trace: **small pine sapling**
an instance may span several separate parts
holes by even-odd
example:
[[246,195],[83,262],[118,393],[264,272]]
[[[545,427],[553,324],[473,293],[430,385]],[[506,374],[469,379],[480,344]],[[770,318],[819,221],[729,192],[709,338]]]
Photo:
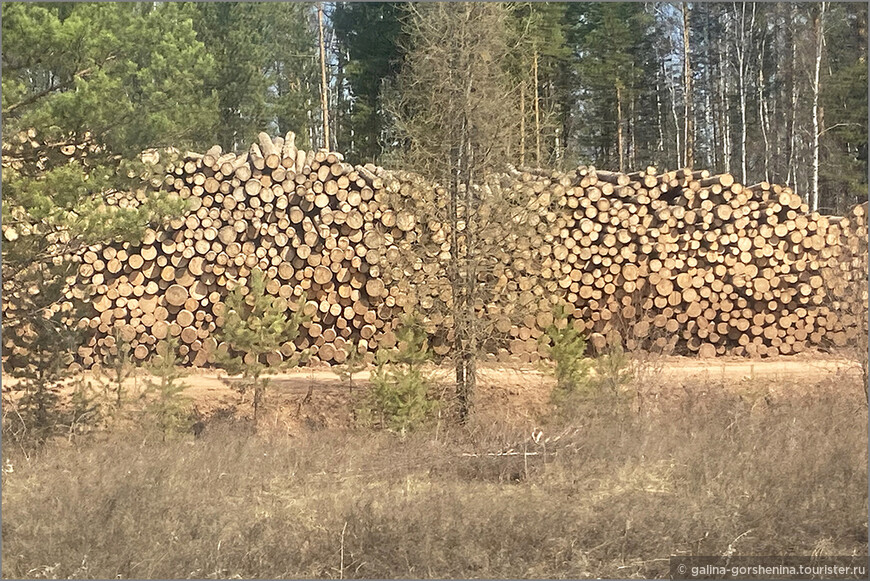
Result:
[[[243,393],[249,388],[253,388],[253,401],[254,423],[258,421],[259,412],[263,404],[268,381],[261,376],[270,366],[265,360],[267,354],[277,352],[286,343],[296,339],[305,316],[300,309],[287,316],[288,306],[286,301],[267,292],[268,277],[260,270],[254,269],[247,281],[247,286],[240,285],[231,292],[226,302],[227,307],[224,324],[218,334],[219,339],[227,344],[228,350],[217,355],[217,363],[231,375],[242,375],[242,381],[238,390]],[[298,366],[307,354],[302,351],[283,361],[280,367],[284,368]]]
[[110,355],[105,360],[106,366],[109,372],[108,374],[115,401],[115,406],[117,410],[121,409],[125,394],[124,383],[133,373],[135,367],[133,364],[131,354],[132,349],[130,343],[124,337],[119,328],[115,328],[112,336],[114,340],[114,354],[110,350]]
[[65,415],[62,403],[62,386],[69,373],[69,366],[73,362],[75,345],[79,343],[81,335],[80,330],[72,328],[63,321],[65,313],[44,309],[29,321],[27,332],[18,338],[21,344],[18,348],[14,349],[4,364],[9,366],[10,375],[22,379],[15,389],[24,391],[16,405],[16,411],[24,427],[20,436],[32,436],[35,442],[43,442],[55,433],[58,428],[65,425]]
[[372,386],[368,399],[369,411],[379,419],[382,427],[403,433],[422,424],[438,406],[438,402],[430,398],[428,393],[431,386],[431,378],[423,369],[423,365],[431,359],[426,333],[416,319],[406,319],[397,331],[398,347],[390,350],[382,349],[378,350],[371,380]]
[[612,346],[595,360],[594,367],[597,385],[604,391],[611,396],[618,399],[622,396],[626,386],[630,384],[634,378],[634,371],[630,357],[626,354],[621,345]]
[[154,378],[146,379],[144,397],[152,396],[146,406],[146,414],[153,419],[162,434],[164,440],[170,434],[188,431],[189,414],[187,410],[187,399],[181,394],[187,386],[183,382],[179,381],[184,375],[178,365],[177,346],[177,339],[171,337],[157,344],[157,356],[145,367]]
[[69,422],[69,440],[75,435],[82,434],[99,424],[102,419],[104,393],[94,388],[91,382],[79,377],[74,384],[74,390],[70,399]]
[[365,357],[356,344],[350,342],[347,348],[347,355],[345,361],[341,364],[334,366],[333,371],[348,388],[350,395],[353,396],[354,384],[354,375],[365,369],[366,364]]
[[554,311],[554,322],[547,330],[547,336],[551,339],[550,356],[555,364],[556,387],[553,393],[553,398],[556,403],[560,403],[567,397],[588,391],[590,387],[589,375],[592,366],[590,360],[585,356],[586,344],[584,337],[570,322],[567,311],[564,305],[558,305]]

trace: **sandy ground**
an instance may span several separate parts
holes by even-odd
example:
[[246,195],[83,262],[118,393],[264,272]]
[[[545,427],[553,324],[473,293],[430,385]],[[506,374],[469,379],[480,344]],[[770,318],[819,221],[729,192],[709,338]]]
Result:
[[[854,362],[820,355],[804,355],[760,360],[719,358],[708,360],[680,357],[657,358],[639,364],[639,384],[646,397],[679,395],[690,389],[703,393],[713,390],[724,390],[781,397],[796,397],[818,389],[843,390],[853,397],[860,393],[861,371]],[[353,394],[329,368],[304,368],[271,377],[267,395],[268,420],[276,428],[291,431],[347,426],[352,424],[353,399],[359,398],[368,382],[368,371],[355,375],[356,388]],[[481,368],[475,403],[478,414],[523,423],[534,422],[547,408],[554,381],[544,366],[496,366],[484,364]],[[217,370],[193,370],[183,379],[187,386],[185,393],[198,413],[207,418],[235,418],[251,416],[251,393],[241,394],[234,386],[234,381]],[[14,380],[3,375],[3,399],[14,400],[18,394]],[[433,370],[434,377],[444,379],[445,392],[449,394],[450,368],[440,367]],[[137,376],[128,380],[128,393],[135,394],[142,390],[145,376]],[[92,374],[86,374],[84,380],[96,381]]]

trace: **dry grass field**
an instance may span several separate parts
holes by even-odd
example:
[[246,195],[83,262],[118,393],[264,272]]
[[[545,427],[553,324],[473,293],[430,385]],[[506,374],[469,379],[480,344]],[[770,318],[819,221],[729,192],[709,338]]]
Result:
[[485,368],[473,420],[461,429],[445,421],[404,435],[353,427],[347,391],[329,370],[303,370],[274,379],[259,430],[253,432],[238,394],[210,372],[188,376],[187,394],[207,418],[204,433],[166,440],[130,418],[88,435],[58,439],[36,450],[5,443],[2,497],[3,576],[18,578],[260,578],[305,577],[332,578],[667,577],[669,555],[867,554],[867,410],[859,375],[844,362],[832,359],[716,360],[709,362],[674,358],[661,361],[636,388],[638,396],[630,407],[581,406],[557,417],[548,406],[552,380],[540,369]]

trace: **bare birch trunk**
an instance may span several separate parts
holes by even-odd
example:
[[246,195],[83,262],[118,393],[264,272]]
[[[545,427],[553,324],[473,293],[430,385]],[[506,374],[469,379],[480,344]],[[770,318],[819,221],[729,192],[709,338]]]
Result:
[[820,74],[824,36],[824,17],[827,6],[827,2],[822,2],[818,13],[814,19],[814,32],[816,45],[813,88],[813,105],[812,109],[813,127],[813,155],[811,195],[810,209],[817,212],[819,205],[819,146],[820,140],[819,115]]
[[630,113],[628,126],[630,137],[629,149],[630,153],[629,158],[629,164],[633,167],[638,167],[637,159],[636,136],[635,127],[636,129],[636,96],[633,92],[631,100]]
[[791,114],[789,132],[789,146],[787,168],[787,183],[797,191],[797,186],[796,165],[795,161],[796,153],[796,132],[797,110],[799,91],[796,72],[797,66],[797,5],[792,3],[791,13],[792,41],[791,77]]
[[744,1],[741,8],[740,33],[739,44],[735,47],[738,61],[738,84],[741,119],[741,181],[746,182],[747,166],[747,135],[748,131],[747,114],[746,76],[748,71],[746,48],[752,41],[756,11],[756,5],[752,2],[752,11],[747,33],[746,12],[746,4]]
[[337,148],[341,149],[344,138],[344,119],[345,115],[344,90],[343,91],[345,77],[344,72],[346,61],[344,52],[338,49],[338,54],[336,76],[336,81],[337,91],[335,104],[336,108],[334,137]]
[[[725,43],[724,60],[723,62],[720,55],[720,66],[719,72],[720,88],[722,103],[723,150],[724,166],[726,173],[731,173],[732,142],[730,110],[730,102],[726,77],[727,68],[730,61],[730,53],[729,44]],[[721,39],[720,42],[720,54],[722,56],[721,47]]]
[[554,149],[556,165],[557,168],[562,168],[562,162],[563,156],[562,147],[561,128],[558,124],[554,131]]
[[[680,134],[681,134],[679,121],[677,112],[676,95],[676,89],[672,80],[666,77],[667,79],[668,88],[671,98],[671,111],[675,129],[674,133],[676,144],[675,143],[676,162],[678,167],[682,167],[682,152]],[[662,65],[662,69],[666,75],[666,70],[663,63]]]
[[768,134],[768,127],[764,95],[764,84],[763,67],[765,47],[765,42],[762,40],[759,56],[759,63],[757,88],[758,94],[758,106],[759,124],[761,128],[764,145],[764,157],[763,164],[765,181],[770,181],[769,167],[770,155],[770,146]]
[[[708,154],[705,162],[713,167],[717,167],[716,138],[716,125],[713,120],[714,111],[715,105],[711,94],[713,90],[711,67],[709,63],[704,68],[704,86],[706,90],[704,90],[704,115],[705,129],[703,133],[706,142]],[[710,19],[708,18],[704,26],[704,46],[709,47],[710,33],[709,35]]]
[[[656,81],[656,91],[655,93],[656,101],[658,133],[659,136],[657,146],[657,153],[664,155],[664,134],[662,106],[660,95],[660,82],[658,78]],[[661,163],[661,159],[657,159],[657,163]]]

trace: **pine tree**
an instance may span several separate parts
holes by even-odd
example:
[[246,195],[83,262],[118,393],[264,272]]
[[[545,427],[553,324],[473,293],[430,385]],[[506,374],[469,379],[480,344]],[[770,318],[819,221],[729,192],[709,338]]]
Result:
[[554,400],[558,403],[573,394],[588,388],[589,378],[592,362],[586,356],[586,344],[584,336],[571,324],[566,307],[561,305],[554,310],[554,322],[547,330],[547,335],[551,341],[550,356],[555,365],[556,388],[553,393]]
[[516,83],[520,85],[520,110],[522,115],[518,151],[514,156],[522,164],[532,160],[536,165],[551,166],[560,163],[564,156],[566,125],[571,99],[566,77],[572,64],[571,53],[565,39],[566,3],[519,3],[511,13],[513,40],[509,68]]
[[256,3],[228,2],[195,4],[198,13],[195,21],[197,37],[203,41],[208,52],[215,59],[216,69],[210,84],[218,98],[219,122],[216,127],[217,141],[225,151],[237,151],[253,141],[258,132],[265,129],[267,117],[265,98],[268,84],[265,74],[266,47],[260,32],[267,26],[264,15]]
[[123,4],[101,3],[49,4],[3,3],[3,98],[4,134],[14,134],[23,129],[35,128],[42,137],[57,139],[89,130],[95,141],[115,154],[135,155],[147,147],[166,145],[181,147],[206,143],[213,125],[214,103],[203,82],[212,72],[213,63],[193,29],[190,8],[180,4]]
[[18,413],[26,428],[27,435],[39,441],[43,441],[53,435],[64,422],[64,413],[61,392],[62,383],[68,376],[67,370],[72,361],[72,354],[81,337],[80,331],[66,324],[64,320],[65,313],[45,311],[33,317],[24,335],[17,337],[13,347],[8,350],[7,367],[13,376],[21,379],[15,389],[24,392],[17,404]]
[[112,335],[113,345],[109,357],[104,360],[107,369],[105,372],[110,382],[111,387],[114,391],[115,406],[117,410],[120,410],[123,404],[125,392],[124,383],[133,373],[135,369],[132,359],[132,349],[130,344],[125,338],[123,334],[119,328],[115,328]]
[[309,22],[312,5],[300,3],[219,2],[195,4],[197,37],[205,43],[206,49],[216,62],[216,73],[208,78],[209,88],[214,91],[219,102],[219,122],[216,128],[219,143],[226,152],[245,149],[262,130],[282,135],[288,131],[295,131],[300,146],[309,145],[309,126],[314,125],[308,114],[316,108],[317,95],[315,38]]
[[318,64],[314,29],[311,23],[313,8],[312,3],[277,2],[273,3],[258,3],[259,10],[265,10],[268,27],[262,32],[267,32],[269,40],[264,43],[267,48],[266,75],[270,86],[266,98],[269,126],[274,126],[274,134],[283,135],[292,130],[297,136],[297,145],[313,147],[319,141],[310,139],[311,134],[317,130]]
[[[201,81],[210,74],[212,62],[195,36],[187,7],[171,4],[43,4],[5,3],[2,8],[3,53],[2,87],[3,139],[3,236],[2,261],[4,313],[4,350],[6,368],[14,374],[27,373],[34,362],[49,361],[39,355],[27,360],[27,348],[64,347],[62,337],[76,321],[73,301],[63,301],[69,278],[75,274],[75,256],[86,244],[136,238],[145,225],[181,211],[184,203],[159,192],[168,155],[136,158],[144,148],[171,144],[182,147],[203,142],[212,126],[213,100]],[[105,202],[107,192],[131,192],[146,200],[137,207],[122,208]]]
[[381,349],[377,352],[375,368],[371,376],[371,389],[368,395],[366,412],[375,416],[382,427],[403,433],[417,427],[430,417],[431,413],[437,408],[438,402],[428,396],[432,384],[430,375],[422,368],[432,358],[427,343],[427,334],[418,320],[414,318],[406,318],[397,330],[398,346],[392,350]]
[[[286,344],[296,339],[304,316],[301,308],[287,316],[288,304],[284,299],[270,295],[266,290],[267,278],[261,270],[255,268],[245,284],[240,284],[229,296],[226,301],[227,310],[223,327],[217,333],[219,339],[227,344],[227,351],[218,353],[217,363],[232,375],[241,375],[243,380],[239,388],[243,393],[250,387],[253,391],[253,406],[255,423],[263,403],[268,381],[261,376],[270,366],[265,359],[268,354],[276,353]],[[299,364],[306,354],[297,353],[276,367],[291,367]]]
[[346,54],[347,60],[343,70],[348,82],[350,95],[349,130],[342,134],[338,147],[357,163],[378,162],[385,151],[391,149],[387,139],[387,133],[390,126],[390,118],[384,105],[385,89],[394,82],[401,65],[403,35],[400,20],[402,4],[393,2],[363,3],[343,2],[336,5],[332,20],[338,43],[338,50]]
[[824,124],[822,138],[823,147],[820,174],[820,200],[824,211],[843,213],[850,207],[867,199],[867,103],[867,6],[863,4],[844,4],[832,3],[826,19],[828,30],[825,37],[829,75],[822,87],[821,102],[824,113]]
[[649,56],[648,43],[651,21],[642,4],[622,3],[593,3],[573,6],[572,16],[577,20],[570,35],[577,48],[577,76],[582,87],[582,125],[588,129],[578,135],[581,144],[585,144],[583,153],[590,157],[597,166],[628,169],[626,160],[629,152],[629,133],[638,124],[631,114],[633,104],[649,84],[644,73],[649,70],[644,61]]
[[187,386],[179,381],[184,375],[178,364],[177,350],[178,346],[177,339],[170,337],[160,342],[157,347],[157,356],[146,367],[153,377],[146,380],[143,397],[149,398],[145,408],[146,416],[154,423],[161,433],[164,441],[168,436],[187,431],[190,426],[188,407],[189,400],[182,395]]

